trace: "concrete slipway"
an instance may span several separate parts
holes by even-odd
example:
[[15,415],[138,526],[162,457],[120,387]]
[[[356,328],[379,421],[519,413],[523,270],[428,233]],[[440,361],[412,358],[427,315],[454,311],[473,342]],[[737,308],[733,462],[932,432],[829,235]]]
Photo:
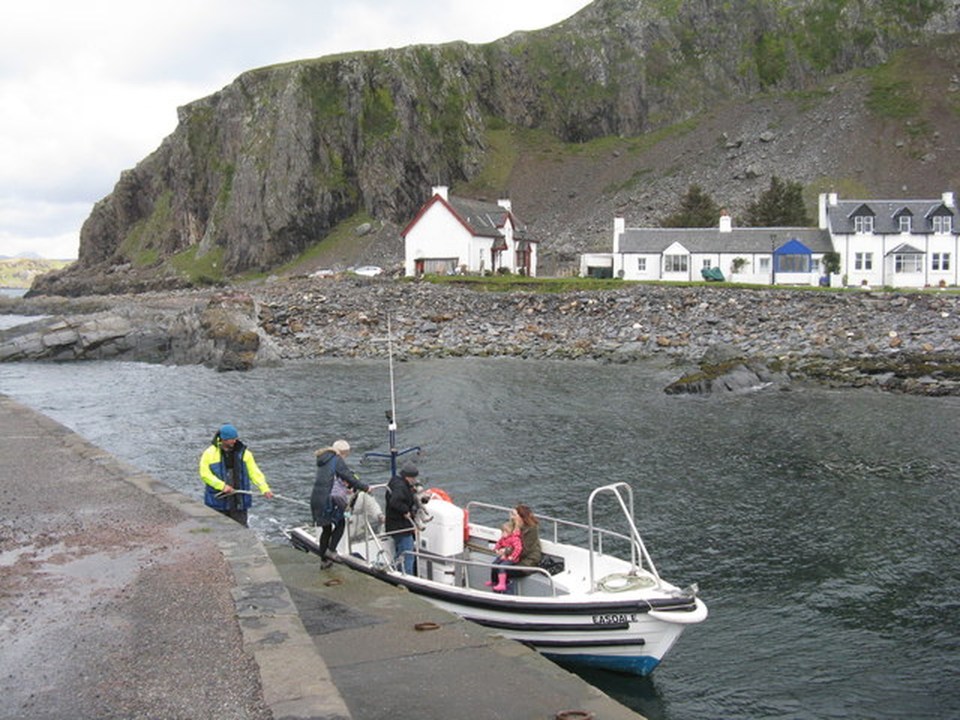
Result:
[[320,572],[317,559],[284,546],[264,547],[253,533],[89,443],[56,422],[0,394],[0,487],[4,493],[0,525],[0,718],[300,719],[473,718],[516,720],[566,717],[633,720],[640,717],[588,684],[526,648],[448,614],[408,593],[339,566]]

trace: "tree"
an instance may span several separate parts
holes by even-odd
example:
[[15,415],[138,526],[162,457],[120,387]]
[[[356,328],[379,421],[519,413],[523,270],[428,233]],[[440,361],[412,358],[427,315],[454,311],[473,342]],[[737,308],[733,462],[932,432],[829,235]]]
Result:
[[680,201],[680,207],[678,211],[661,219],[661,227],[687,227],[692,228],[717,226],[721,210],[714,200],[697,185],[690,185],[686,194]]
[[761,194],[759,198],[747,207],[743,224],[748,227],[803,227],[812,225],[807,215],[802,195],[802,184],[792,181],[782,182],[778,176],[772,176],[769,188]]

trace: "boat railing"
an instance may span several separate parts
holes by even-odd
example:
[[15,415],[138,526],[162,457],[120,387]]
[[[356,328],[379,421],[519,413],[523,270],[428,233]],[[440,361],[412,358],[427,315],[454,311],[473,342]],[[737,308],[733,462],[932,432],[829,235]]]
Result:
[[[646,569],[660,583],[660,577],[635,524],[634,498],[632,486],[625,482],[620,482],[596,488],[591,492],[588,501],[588,520],[590,539],[590,546],[592,550],[594,536],[608,531],[594,527],[594,503],[599,496],[608,494],[614,497],[622,512],[630,531],[631,551],[634,555],[638,552],[646,564]],[[590,586],[595,589],[594,562],[594,555],[591,549],[589,564]]]
[[[596,588],[595,575],[595,556],[604,554],[605,542],[618,541],[627,543],[630,549],[630,561],[635,568],[646,570],[660,582],[660,577],[635,524],[633,493],[632,488],[626,483],[617,483],[597,488],[590,494],[588,502],[588,524],[538,514],[537,518],[541,526],[540,536],[549,538],[555,543],[560,542],[561,527],[586,534],[589,559],[590,588]],[[596,526],[593,519],[594,511],[594,502],[597,496],[606,493],[613,494],[628,524],[629,534]],[[475,510],[479,509],[509,513],[510,508],[480,501],[471,501],[466,505],[471,518],[477,517]],[[624,489],[627,495],[626,502],[623,496]],[[547,532],[542,531],[547,525]]]
[[[466,578],[466,586],[470,587],[468,567],[477,567],[488,571],[493,567],[491,563],[450,556],[441,555],[421,550],[418,538],[413,551],[406,551],[390,559],[383,541],[408,531],[404,529],[390,532],[376,532],[367,518],[363,519],[363,539],[357,542],[348,537],[347,541],[350,553],[362,548],[364,558],[370,558],[372,554],[374,559],[369,562],[375,567],[385,568],[392,565],[399,571],[405,574],[402,559],[404,555],[411,555],[417,559],[417,577],[423,577],[424,568],[430,563],[442,563],[451,565],[460,570],[461,577]],[[541,576],[547,581],[550,596],[557,596],[558,592],[553,578],[547,570],[537,567],[510,565],[507,570],[513,575]],[[371,493],[385,488],[387,484],[376,484],[369,487]],[[517,582],[518,595],[522,595],[522,586]],[[415,534],[419,536],[420,528],[416,527]]]
[[[428,563],[437,563],[450,565],[461,571],[460,576],[467,579],[463,582],[454,584],[470,588],[468,568],[475,567],[487,571],[497,568],[507,571],[510,575],[541,576],[547,581],[550,596],[556,597],[558,593],[554,580],[547,570],[539,567],[531,566],[509,565],[497,566],[485,561],[470,560],[463,558],[440,555],[415,549],[411,551],[406,551],[400,555],[413,555],[417,560],[417,577],[423,577],[424,569]],[[523,587],[520,583],[516,583],[517,595],[523,595],[522,591]],[[398,569],[402,572],[403,568],[401,563]]]
[[[468,567],[477,567],[488,571],[495,566],[488,562],[471,560],[451,556],[447,556],[420,550],[418,542],[413,550],[405,551],[389,560],[383,541],[406,530],[376,533],[368,521],[364,521],[364,539],[359,543],[350,542],[351,552],[358,543],[364,547],[364,557],[371,557],[370,551],[372,546],[375,559],[371,561],[371,565],[383,569],[391,565],[398,571],[406,575],[402,560],[405,555],[410,555],[417,559],[417,568],[416,577],[424,577],[425,569],[429,563],[440,563],[450,565],[461,571],[460,576],[467,578],[463,586],[470,587]],[[557,596],[558,592],[553,578],[547,570],[537,567],[511,565],[502,567],[513,575],[541,576],[547,581],[550,596]],[[517,583],[518,595],[522,595],[522,586]]]

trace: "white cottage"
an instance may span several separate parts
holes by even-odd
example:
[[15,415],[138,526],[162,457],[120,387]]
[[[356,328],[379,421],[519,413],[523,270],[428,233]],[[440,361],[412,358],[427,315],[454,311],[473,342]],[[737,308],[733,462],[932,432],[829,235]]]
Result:
[[840,258],[840,274],[830,280],[836,282],[845,277],[849,286],[931,287],[960,285],[958,213],[954,192],[944,192],[938,200],[840,200],[835,193],[819,195],[818,228],[734,228],[728,214],[722,214],[718,228],[626,228],[624,218],[614,218],[613,252],[581,255],[581,275],[636,280],[701,280],[709,275],[735,282],[783,285],[812,285],[823,281],[823,255],[834,251]]
[[471,200],[450,196],[447,187],[440,186],[432,188],[432,195],[401,233],[404,240],[404,270],[406,276],[463,272],[480,274],[503,270],[536,277],[537,263],[537,241],[527,236],[526,228],[513,213],[510,200],[500,200],[496,203]]
[[840,200],[835,193],[821,194],[819,201],[819,224],[829,231],[835,251],[841,256],[841,272],[847,276],[847,285],[914,287],[958,285],[958,236],[957,209],[954,192],[944,192],[940,199],[922,200]]
[[724,212],[716,228],[627,228],[623,218],[614,218],[613,252],[588,254],[581,257],[581,275],[639,280],[689,281],[707,278],[758,284],[799,285],[817,285],[823,274],[822,260],[824,255],[832,250],[828,233],[817,228],[733,228],[730,216]]

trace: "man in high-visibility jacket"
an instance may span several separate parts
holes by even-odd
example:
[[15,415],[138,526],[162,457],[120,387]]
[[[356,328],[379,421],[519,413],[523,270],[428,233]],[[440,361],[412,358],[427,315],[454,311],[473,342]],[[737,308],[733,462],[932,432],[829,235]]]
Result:
[[199,465],[200,476],[206,486],[204,500],[206,505],[246,526],[248,511],[252,503],[251,483],[257,487],[266,498],[271,499],[273,495],[263,473],[258,466],[251,451],[239,438],[236,428],[230,424],[223,424],[215,435],[211,444],[202,454]]

